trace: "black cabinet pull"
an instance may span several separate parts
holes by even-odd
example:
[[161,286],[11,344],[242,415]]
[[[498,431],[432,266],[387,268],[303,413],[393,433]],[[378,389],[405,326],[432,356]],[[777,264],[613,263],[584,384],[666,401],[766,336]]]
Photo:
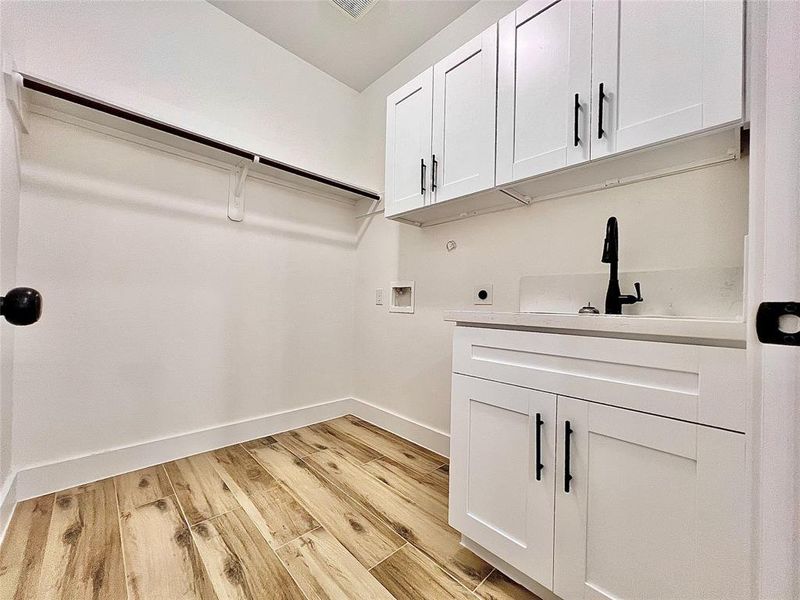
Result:
[[541,473],[544,466],[541,461],[541,428],[544,423],[541,417],[541,413],[536,413],[536,480],[539,481],[541,480]]
[[425,159],[421,159],[421,172],[420,195],[424,195],[426,190],[425,188],[425,184],[426,166],[424,160]]
[[572,476],[570,472],[570,438],[573,431],[570,424],[570,420],[565,421],[565,460],[564,483],[564,489],[565,493],[570,493],[570,483],[572,479]]
[[598,103],[599,107],[598,122],[598,139],[602,139],[604,132],[603,126],[604,102],[605,98],[604,89],[604,83],[599,83],[599,90]]
[[580,107],[579,95],[577,92],[574,96],[574,147],[578,146],[580,142],[579,131],[579,125],[578,123]]
[[431,190],[433,193],[437,188],[437,178],[438,162],[436,158],[434,153],[432,156],[432,177]]

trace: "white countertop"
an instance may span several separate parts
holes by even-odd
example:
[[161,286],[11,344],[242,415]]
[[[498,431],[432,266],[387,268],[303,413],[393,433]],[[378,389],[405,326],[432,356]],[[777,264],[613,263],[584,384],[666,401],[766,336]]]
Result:
[[659,316],[590,315],[552,313],[518,312],[457,311],[445,311],[444,319],[461,325],[519,329],[544,332],[646,340],[735,347],[744,347],[746,339],[746,322],[736,320]]

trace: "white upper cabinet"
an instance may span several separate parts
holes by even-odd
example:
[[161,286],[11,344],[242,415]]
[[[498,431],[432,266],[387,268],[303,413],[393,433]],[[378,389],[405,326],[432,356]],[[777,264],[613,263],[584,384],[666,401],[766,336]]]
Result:
[[589,125],[590,121],[592,2],[583,0],[531,0],[501,20],[499,26],[498,112],[497,121],[497,184],[507,183],[582,162],[590,158]]
[[[741,122],[743,113],[744,4],[743,0],[531,0],[387,98],[386,215],[390,217],[414,211],[413,221],[424,224],[510,206],[496,201],[504,194],[474,195],[501,185],[503,191],[524,180],[603,157]],[[568,190],[574,180],[565,175],[555,186]],[[439,203],[471,195],[464,203]],[[515,195],[503,199],[514,206]]]
[[632,149],[738,120],[742,118],[743,52],[743,2],[712,0],[677,1],[673,0],[594,0],[592,87],[592,158]]
[[495,185],[495,128],[497,61],[497,26],[493,25],[480,35],[435,65],[433,80],[433,147],[431,188],[433,192],[432,202],[439,202],[491,188]]
[[392,94],[387,98],[386,177],[385,199],[387,216],[397,215],[434,203],[492,188],[495,183],[495,134],[497,55],[497,26],[493,25],[481,34]]
[[423,206],[429,202],[430,193],[428,178],[431,154],[433,68],[429,68],[387,98],[386,154],[385,177],[385,216],[395,215]]
[[747,597],[746,474],[745,435],[699,425],[558,396],[557,465],[554,584],[552,590],[564,600],[712,599],[741,600]]
[[555,472],[556,396],[510,385],[454,374],[451,432],[450,501],[450,523],[467,537],[548,587],[552,584],[553,555],[552,551]]

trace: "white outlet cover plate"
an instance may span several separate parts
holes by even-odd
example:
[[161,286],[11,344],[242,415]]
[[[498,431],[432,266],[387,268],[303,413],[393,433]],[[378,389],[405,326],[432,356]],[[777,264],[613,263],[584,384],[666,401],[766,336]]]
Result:
[[[476,305],[493,305],[493,284],[489,283],[490,284],[483,284],[475,286],[473,293],[473,303]],[[488,294],[486,298],[482,300],[479,296],[479,293],[484,289]]]

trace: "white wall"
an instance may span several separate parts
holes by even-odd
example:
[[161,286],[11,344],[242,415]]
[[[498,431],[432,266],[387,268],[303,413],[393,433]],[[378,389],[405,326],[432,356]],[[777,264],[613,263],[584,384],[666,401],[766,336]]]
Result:
[[[436,429],[449,432],[449,409],[452,325],[442,320],[445,309],[518,310],[519,278],[525,275],[599,272],[606,219],[613,214],[620,220],[621,266],[627,270],[651,270],[708,266],[742,266],[747,196],[746,160],[721,166],[600,192],[538,203],[531,206],[423,229],[388,221],[381,215],[372,218],[359,244],[356,292],[356,365],[355,396]],[[385,306],[374,306],[375,288],[386,288],[393,279],[415,280],[416,312],[412,315],[388,313]],[[494,283],[494,306],[474,307],[470,298],[475,285]],[[457,242],[457,250],[449,253],[444,246],[451,239]]]
[[[452,325],[442,320],[444,310],[462,308],[477,309],[470,300],[474,285],[494,283],[494,305],[487,310],[518,310],[519,278],[526,275],[601,272],[604,266],[600,262],[606,219],[613,214],[620,219],[622,267],[626,270],[650,270],[707,266],[742,266],[747,221],[747,161],[743,161],[620,188],[540,203],[532,206],[424,229],[393,223],[379,215],[364,222],[357,255],[355,359],[356,363],[355,396],[435,429],[449,432],[449,413]],[[365,134],[374,188],[383,189],[385,96],[512,10],[517,3],[483,2],[479,3],[362,93],[368,130]],[[385,307],[374,306],[375,288],[386,288],[395,279],[416,280],[416,314],[390,314]],[[445,243],[455,239],[458,249],[447,253]]]
[[[22,469],[352,395],[352,357],[354,254],[352,207],[249,179],[246,222],[238,225],[226,220],[227,172],[36,116],[31,135],[24,138],[19,281],[39,288],[46,300],[43,321],[19,334],[14,368],[13,469]],[[356,93],[202,0],[185,2],[3,2],[4,43],[13,41],[13,56],[20,71],[307,169],[358,183],[356,145],[361,141]],[[7,201],[4,189],[2,278],[10,282],[5,246],[17,238],[17,204]],[[8,451],[12,430],[10,394],[3,393],[2,445]],[[14,172],[3,119],[3,169]],[[4,358],[14,329],[2,327]],[[0,460],[7,473],[9,451]],[[12,377],[2,378],[10,393]]]
[[[800,170],[800,115],[782,100],[800,92],[800,45],[800,3],[749,3],[748,20],[753,42],[750,46],[752,167],[750,177],[750,250],[748,263],[753,283],[749,288],[749,318],[754,318],[761,302],[800,297]],[[751,464],[753,506],[751,524],[753,529],[752,570],[754,574],[753,596],[760,598],[800,598],[800,427],[800,412],[796,409],[800,394],[800,348],[760,344],[754,327],[748,330],[748,353],[751,430],[749,443]]]
[[[0,108],[0,295],[15,285],[16,278],[19,202],[19,176],[18,141],[11,113],[5,99],[4,80],[0,80],[0,97],[2,101]],[[12,393],[15,328],[0,319],[0,502],[11,472],[12,450],[12,420],[13,410]],[[5,55],[11,51],[10,37],[7,16],[8,5],[0,2],[0,55]],[[0,530],[6,515],[0,513]]]
[[355,92],[202,0],[151,2],[120,0],[113,2],[12,2],[17,63],[20,70],[185,128],[317,172],[357,183],[356,153],[359,129]]
[[303,194],[250,178],[246,185],[246,220],[237,224],[226,219],[229,172],[33,114],[30,135],[24,137],[18,277],[41,290],[46,305],[41,321],[17,337],[15,375],[14,464],[19,469],[239,421],[329,400],[350,397],[352,390],[352,355],[354,260],[354,225],[351,205]]
[[[746,225],[746,166],[744,162],[422,230],[387,221],[381,216],[355,223],[353,208],[248,180],[246,223],[234,224],[225,219],[228,177],[224,171],[37,116],[24,145],[18,280],[43,291],[46,309],[41,322],[17,337],[14,382],[14,468],[20,469],[352,395],[434,428],[449,431],[450,325],[442,321],[443,310],[468,306],[473,284],[495,283],[495,310],[515,310],[519,277],[530,274],[587,271],[598,267],[605,218],[612,213],[620,218],[625,269],[742,264],[742,239]],[[14,37],[25,46],[16,56],[23,70],[302,166],[382,190],[385,96],[522,2],[482,1],[359,96],[205,3],[14,3]],[[392,314],[374,304],[374,290],[400,277],[417,280],[417,312],[413,315]],[[448,254],[444,247],[448,239],[456,239],[459,249]]]

